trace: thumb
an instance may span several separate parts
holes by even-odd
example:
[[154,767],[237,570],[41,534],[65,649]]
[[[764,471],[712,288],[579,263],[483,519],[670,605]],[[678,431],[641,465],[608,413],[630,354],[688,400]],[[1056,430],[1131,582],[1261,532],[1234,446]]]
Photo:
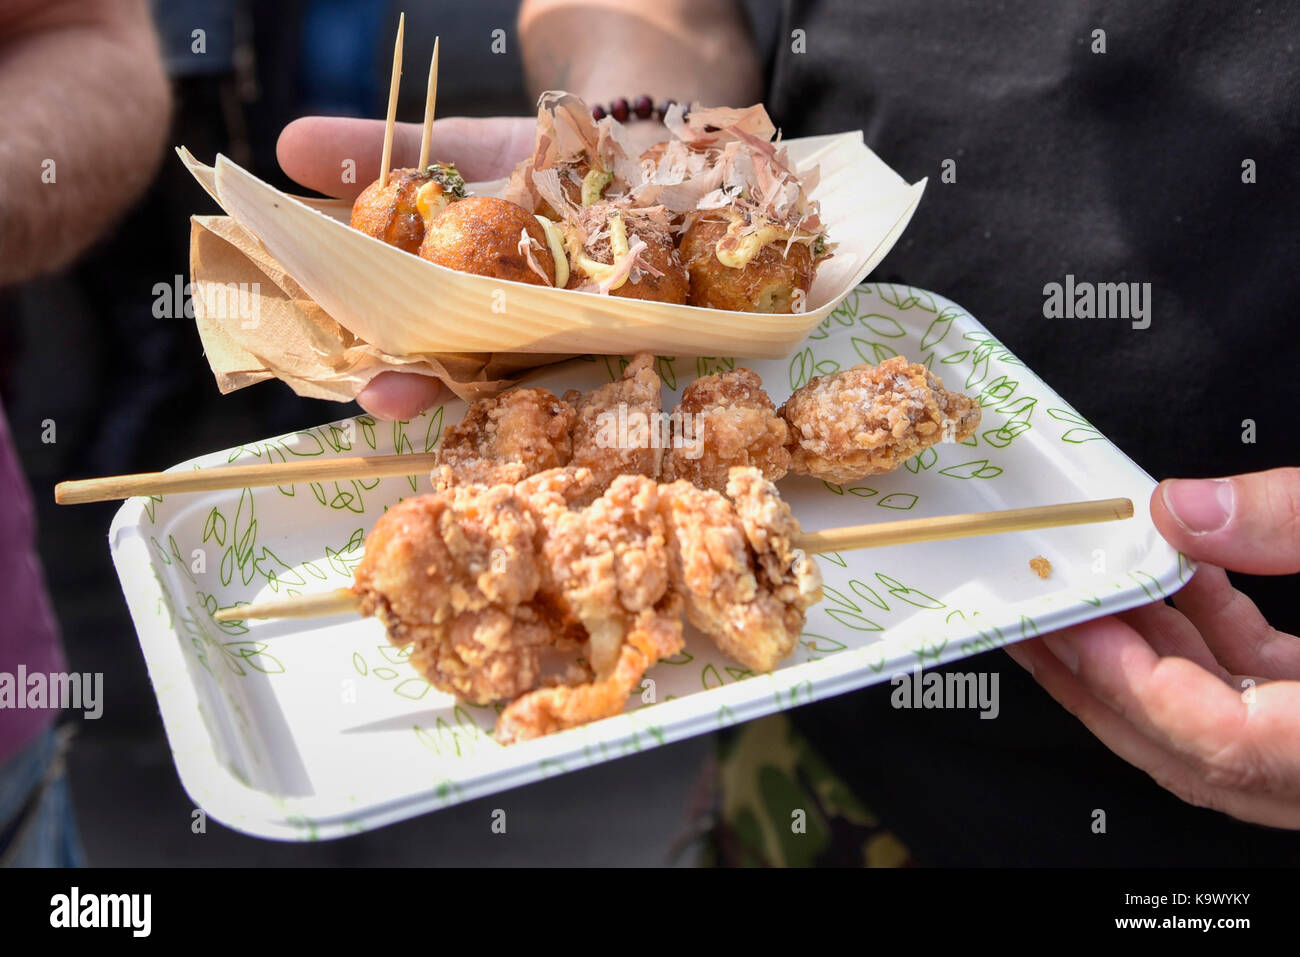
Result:
[[375,376],[357,395],[357,401],[365,411],[382,420],[410,420],[425,410],[450,397],[450,393],[439,380],[426,375],[391,371],[384,371]]
[[1209,562],[1227,569],[1250,574],[1288,574],[1300,571],[1300,468],[1281,468],[1273,470],[1207,480],[1172,479],[1162,482],[1151,497],[1151,515],[1159,531],[1170,544],[1193,559]]

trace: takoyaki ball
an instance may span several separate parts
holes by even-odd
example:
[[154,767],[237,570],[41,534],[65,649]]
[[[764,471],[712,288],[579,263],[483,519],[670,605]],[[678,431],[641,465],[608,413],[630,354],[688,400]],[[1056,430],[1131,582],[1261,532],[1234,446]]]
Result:
[[731,222],[718,218],[700,218],[688,228],[680,243],[680,256],[690,275],[689,305],[727,310],[764,313],[792,313],[795,309],[797,289],[806,296],[811,287],[815,271],[814,259],[808,244],[803,242],[787,244],[785,238],[775,239],[762,245],[756,253],[739,267],[724,264],[717,256],[718,242],[726,236]]
[[454,270],[501,279],[539,285],[553,285],[556,265],[544,231],[535,216],[516,204],[494,197],[472,196],[449,205],[432,221],[419,249],[420,257]]
[[382,241],[411,253],[417,253],[429,223],[451,201],[464,195],[464,182],[454,167],[435,165],[425,169],[407,168],[390,170],[385,186],[378,179],[361,193],[354,203],[350,221],[352,227]]
[[647,245],[640,258],[663,275],[657,276],[647,270],[642,270],[637,282],[630,281],[611,291],[612,296],[678,304],[686,304],[689,296],[689,276],[680,259],[671,235],[651,233],[641,235]]
[[[623,222],[623,235],[629,238],[638,236],[646,245],[638,260],[661,274],[656,276],[651,270],[638,268],[622,282],[608,291],[610,296],[680,304],[686,304],[689,291],[689,276],[679,257],[672,234],[645,221],[639,222],[633,213]],[[604,237],[582,249],[582,255],[600,266],[613,266],[615,259],[611,238],[608,232]],[[600,281],[599,269],[593,274],[583,267],[582,260],[571,254],[569,279],[566,288],[577,289]]]
[[662,141],[649,147],[640,154],[639,161],[643,171],[652,171],[658,164],[662,158],[668,145],[668,141]]
[[[593,167],[589,159],[584,156],[575,163],[565,166],[557,166],[561,188],[566,199],[575,206],[582,207],[589,206],[603,198],[604,191],[612,179],[612,174],[598,169],[593,172]],[[557,222],[565,217],[553,208],[545,198],[538,197],[536,213]]]

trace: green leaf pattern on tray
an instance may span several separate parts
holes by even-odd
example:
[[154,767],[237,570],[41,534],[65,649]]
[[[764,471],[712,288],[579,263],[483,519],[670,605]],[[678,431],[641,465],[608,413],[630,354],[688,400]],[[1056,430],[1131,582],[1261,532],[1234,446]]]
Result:
[[1046,413],[1052,418],[1073,427],[1064,432],[1060,437],[1063,442],[1074,444],[1080,444],[1092,441],[1103,440],[1104,436],[1075,411],[1067,408],[1049,408]]
[[[225,711],[248,756],[225,759],[231,776],[257,782],[260,745],[250,716],[265,684],[315,687],[313,694],[334,701],[339,681],[351,681],[379,716],[343,720],[345,728],[392,730],[398,736],[372,739],[397,750],[408,764],[430,769],[427,787],[441,807],[469,797],[472,776],[455,768],[493,760],[500,751],[491,734],[500,707],[471,707],[435,690],[410,666],[410,650],[388,645],[377,621],[329,637],[214,620],[217,609],[259,599],[316,592],[348,584],[363,555],[365,534],[382,512],[401,498],[428,490],[422,476],[312,483],[220,493],[187,519],[185,496],[154,497],[141,503],[148,573],[160,586],[148,604],[148,617],[175,629],[190,674],[164,680],[203,686],[198,712],[211,728]],[[887,562],[875,551],[816,556],[826,586],[825,599],[812,609],[790,662],[772,675],[750,673],[698,636],[647,674],[657,683],[648,699],[635,692],[616,733],[592,725],[573,732],[580,745],[558,757],[529,759],[533,776],[552,775],[662,743],[672,734],[671,710],[698,693],[718,696],[708,707],[709,727],[722,728],[768,710],[805,704],[817,695],[818,682],[786,667],[845,660],[881,682],[898,669],[929,667],[1044,632],[1043,616],[1083,604],[1093,608],[1123,589],[1157,602],[1178,584],[1127,565],[1080,588],[1039,581],[1026,566],[1033,552],[1000,563],[1019,589],[1038,600],[1008,621],[1005,594],[958,588],[923,564]],[[1019,446],[1027,441],[1046,441],[1086,471],[1088,455],[1108,453],[1101,433],[1042,384],[995,336],[978,328],[962,310],[914,287],[867,282],[846,298],[789,359],[765,363],[762,375],[775,401],[819,375],[897,354],[925,363],[947,385],[978,400],[983,417],[977,434],[962,443],[940,443],[916,455],[895,473],[841,486],[792,477],[783,488],[847,525],[950,512],[952,496],[979,494],[990,500],[1014,501],[1026,459]],[[462,406],[449,404],[406,422],[379,422],[366,415],[238,447],[211,464],[294,461],[327,455],[410,454],[433,450]],[[734,357],[656,358],[669,406],[691,379],[748,364]],[[596,356],[572,367],[592,384],[619,378],[629,358]],[[299,837],[319,834],[327,816],[310,813],[294,816]],[[1178,583],[1190,577],[1191,563],[1179,558]]]
[[[980,403],[983,415],[980,434],[961,445],[985,448],[974,457],[952,442],[931,447],[904,463],[906,472],[966,481],[995,482],[1005,473],[1000,454],[1029,429],[1040,397],[1023,392],[1020,361],[993,336],[983,331],[962,331],[964,313],[950,304],[941,309],[930,293],[912,287],[867,283],[848,296],[789,361],[789,385],[792,391],[817,376],[840,370],[844,355],[874,363],[899,354],[927,360],[950,388],[963,389]],[[276,547],[259,542],[258,490],[243,490],[233,507],[212,507],[204,520],[202,544],[218,549],[221,586],[296,595],[351,576],[362,556],[368,519],[353,528],[346,540],[326,544],[322,558],[283,558]],[[812,614],[826,623],[804,637],[797,655],[813,661],[851,646],[824,631],[827,623],[841,634],[876,640],[899,619],[946,609],[916,582],[903,583],[879,570],[866,579],[849,575],[849,561],[835,554],[818,556],[828,582],[826,601]],[[288,461],[294,458],[357,450],[406,454],[433,450],[441,437],[447,409],[440,407],[414,420],[378,423],[368,415],[233,449],[228,460]],[[400,650],[353,651],[352,670],[413,701],[424,700],[432,688],[414,673]],[[374,510],[367,497],[380,489],[379,479],[308,484],[313,498],[322,508],[368,517]],[[924,504],[922,493],[858,483],[847,487],[823,482],[826,492],[886,512],[911,511]],[[719,687],[751,677],[748,672],[710,660],[696,662],[701,688]],[[1071,426],[1063,441],[1077,443],[1099,437],[1087,422],[1067,408],[1051,408],[1048,415]],[[153,540],[158,559],[194,581],[182,547],[173,539],[164,544]],[[264,647],[231,645],[223,656],[235,673],[246,673],[250,657],[263,662]],[[698,376],[736,368],[735,357],[699,357],[688,372]],[[655,367],[670,391],[680,391],[676,358],[659,356]],[[628,357],[597,357],[608,381],[622,376]],[[662,663],[669,666],[692,663],[692,652],[686,651]],[[209,594],[199,601],[210,624],[216,601]],[[904,324],[898,314],[913,310],[928,317]],[[391,449],[381,447],[381,428],[387,427]],[[296,487],[279,487],[281,495],[294,496]],[[417,478],[408,479],[412,493],[421,490]],[[204,646],[206,662],[212,661],[211,648]]]

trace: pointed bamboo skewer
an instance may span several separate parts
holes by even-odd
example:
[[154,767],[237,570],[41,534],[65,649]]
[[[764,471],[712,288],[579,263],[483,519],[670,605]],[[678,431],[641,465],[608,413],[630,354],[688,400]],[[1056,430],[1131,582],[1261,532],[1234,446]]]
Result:
[[325,617],[357,610],[358,599],[350,588],[339,588],[328,592],[265,601],[255,604],[218,610],[214,615],[215,621],[234,621],[254,618],[273,619]]
[[426,99],[423,131],[418,165],[417,169],[426,170],[429,164],[431,141],[436,104],[439,45],[440,38],[436,36],[430,66]]
[[379,179],[381,188],[387,185],[390,166],[397,105],[399,96],[404,30],[404,11],[399,17],[399,24],[395,43],[384,139],[381,161],[381,169]]
[[176,493],[213,491],[359,478],[379,478],[428,474],[437,464],[437,453],[408,454],[339,458],[317,461],[253,464],[178,472],[153,472],[60,482],[55,487],[55,500],[57,504],[70,505],[143,496],[155,496]]
[[[851,526],[803,534],[794,539],[794,546],[808,553],[816,553],[878,547],[1128,519],[1134,515],[1133,503],[1127,498],[1110,499],[977,513],[941,516],[868,525]],[[358,598],[349,588],[339,588],[331,592],[220,609],[214,615],[214,620],[223,621],[274,618],[295,618],[328,616],[356,610]]]

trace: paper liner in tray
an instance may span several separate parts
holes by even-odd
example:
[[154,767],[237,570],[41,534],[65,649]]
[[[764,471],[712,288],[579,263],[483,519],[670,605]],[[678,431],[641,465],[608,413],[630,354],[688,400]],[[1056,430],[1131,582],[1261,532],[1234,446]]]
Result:
[[469,401],[502,390],[519,373],[569,356],[559,355],[504,353],[391,355],[357,337],[327,314],[230,216],[194,216],[191,231],[191,270],[196,324],[220,390],[225,393],[271,378],[280,378],[301,396],[349,402],[375,374],[392,369],[429,375],[442,380],[458,397]]
[[[836,254],[821,266],[805,312],[791,315],[758,315],[594,295],[517,283],[457,272],[413,256],[348,227],[347,203],[297,198],[275,189],[219,154],[213,168],[199,162],[183,148],[178,151],[192,173],[226,211],[260,246],[254,263],[299,311],[277,310],[271,326],[231,331],[233,318],[223,321],[229,336],[268,373],[287,379],[296,389],[309,384],[334,398],[373,361],[392,367],[446,361],[449,354],[527,353],[516,360],[536,366],[542,356],[588,353],[618,354],[646,350],[662,354],[780,357],[788,354],[887,253],[908,223],[926,183],[908,184],[865,146],[860,132],[788,140],[789,155],[801,171],[818,165],[821,174],[814,192]],[[199,258],[195,276],[220,285],[242,281],[224,271],[244,273],[233,261],[221,261],[219,270]],[[232,232],[208,219],[196,219],[195,251],[209,240],[197,232],[202,228],[233,245]],[[244,375],[246,361],[227,364],[223,354],[218,378]],[[225,345],[209,315],[203,322],[214,345]],[[470,184],[472,192],[494,193],[503,183]],[[350,337],[333,344],[336,329]],[[285,326],[291,320],[300,327],[291,335]]]

